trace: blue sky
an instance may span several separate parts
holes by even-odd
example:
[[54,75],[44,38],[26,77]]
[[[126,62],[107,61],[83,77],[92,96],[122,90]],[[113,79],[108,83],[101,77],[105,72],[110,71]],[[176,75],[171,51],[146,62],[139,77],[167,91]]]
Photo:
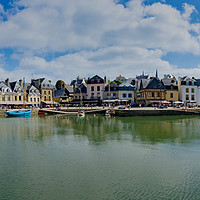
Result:
[[46,77],[50,79],[54,82],[58,79],[62,79],[67,82],[79,75],[85,77],[97,74],[101,76],[106,75],[112,79],[121,74],[127,77],[134,77],[144,71],[152,76],[157,68],[161,79],[165,73],[170,73],[176,76],[182,76],[186,75],[193,76],[200,79],[200,2],[196,0],[189,0],[185,1],[175,0],[95,0],[75,0],[77,1],[65,0],[0,0],[0,80],[8,78],[15,80],[25,76],[28,80],[32,78]]

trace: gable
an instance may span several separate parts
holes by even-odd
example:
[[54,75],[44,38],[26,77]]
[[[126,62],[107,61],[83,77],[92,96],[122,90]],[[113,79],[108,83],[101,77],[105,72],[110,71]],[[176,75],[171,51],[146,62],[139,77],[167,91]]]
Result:
[[153,78],[149,83],[145,89],[165,89],[163,83],[159,80],[157,78]]
[[100,76],[96,75],[95,76],[88,80],[88,84],[97,84],[104,83],[104,81]]

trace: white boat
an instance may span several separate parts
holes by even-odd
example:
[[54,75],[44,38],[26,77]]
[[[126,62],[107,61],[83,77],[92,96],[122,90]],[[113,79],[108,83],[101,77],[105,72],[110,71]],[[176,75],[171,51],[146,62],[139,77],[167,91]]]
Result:
[[78,116],[81,117],[85,117],[85,115],[84,111],[80,110],[78,112]]
[[108,117],[112,117],[110,116],[115,114],[116,113],[112,110],[106,110],[105,116]]

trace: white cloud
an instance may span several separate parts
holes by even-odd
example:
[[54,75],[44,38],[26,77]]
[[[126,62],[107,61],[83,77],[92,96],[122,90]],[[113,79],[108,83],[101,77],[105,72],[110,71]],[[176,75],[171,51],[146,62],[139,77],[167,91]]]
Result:
[[[140,0],[132,0],[128,2],[126,8],[112,0],[78,0],[74,1],[68,0],[18,0],[17,5],[26,7],[15,14],[7,14],[8,21],[0,21],[0,49],[7,48],[13,48],[15,52],[12,58],[19,59],[19,67],[12,72],[3,71],[3,74],[7,74],[14,77],[17,71],[23,73],[30,77],[32,73],[37,76],[42,75],[51,77],[54,80],[62,78],[67,81],[79,75],[84,76],[96,74],[110,74],[113,78],[119,74],[123,73],[127,76],[134,76],[144,70],[151,73],[157,68],[161,74],[171,72],[173,69],[176,74],[177,67],[171,65],[166,61],[162,60],[162,56],[168,52],[178,52],[200,54],[200,24],[190,24],[190,16],[195,11],[195,7],[184,3],[185,11],[182,13],[171,6],[163,3],[157,3],[147,6]],[[52,61],[46,61],[43,54],[60,52],[66,55],[56,58]],[[192,30],[196,34],[191,34]],[[69,53],[74,51],[79,53]],[[198,69],[193,71],[197,73]]]

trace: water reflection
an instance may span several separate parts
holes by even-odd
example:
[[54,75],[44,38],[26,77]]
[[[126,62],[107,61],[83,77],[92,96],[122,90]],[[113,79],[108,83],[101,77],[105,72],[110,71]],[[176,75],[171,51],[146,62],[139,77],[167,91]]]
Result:
[[89,115],[84,118],[80,118],[75,116],[56,116],[34,117],[26,119],[7,118],[3,118],[0,123],[1,127],[1,134],[7,134],[14,137],[19,137],[23,140],[32,139],[36,141],[41,141],[49,136],[58,135],[73,135],[77,139],[86,139],[93,144],[97,144],[113,140],[120,141],[128,140],[134,142],[134,141],[153,144],[160,143],[189,143],[193,140],[200,139],[199,128],[200,130],[200,119],[197,117],[145,117],[123,118],[114,117],[108,118],[101,116],[95,116]]

